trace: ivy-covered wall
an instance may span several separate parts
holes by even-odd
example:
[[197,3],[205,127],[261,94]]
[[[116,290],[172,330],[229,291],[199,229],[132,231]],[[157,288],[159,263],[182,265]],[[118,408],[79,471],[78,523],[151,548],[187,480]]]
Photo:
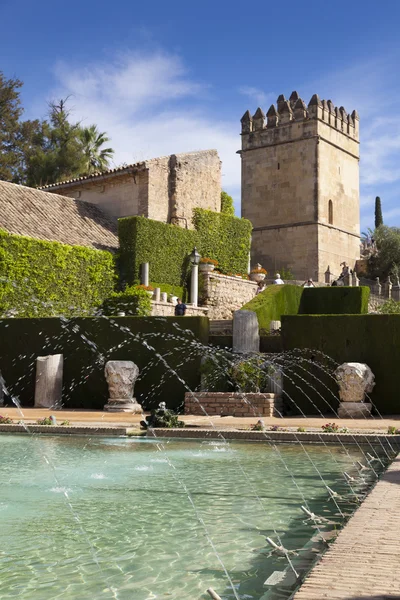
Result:
[[[109,360],[133,360],[140,368],[140,377],[135,386],[134,395],[146,410],[164,400],[170,408],[179,408],[183,405],[184,394],[187,389],[180,379],[193,391],[200,384],[200,365],[203,355],[207,353],[208,337],[208,319],[204,317],[188,317],[115,317],[111,320],[99,317],[74,318],[68,321],[57,318],[35,319],[10,319],[0,320],[0,369],[8,390],[19,398],[23,406],[33,406],[36,357],[59,353],[64,354],[63,405],[68,408],[102,409],[107,401],[108,393],[104,372],[105,362]],[[5,398],[10,403],[10,397]]]
[[90,314],[101,306],[104,299],[112,293],[115,283],[115,265],[113,255],[109,252],[77,246],[71,246],[55,242],[42,241],[13,234],[0,230],[0,316],[36,317],[53,315]]
[[130,285],[140,282],[140,264],[148,262],[150,266],[150,281],[173,286],[185,286],[190,272],[189,255],[195,246],[203,257],[211,258],[218,261],[218,269],[223,273],[247,273],[252,227],[250,221],[201,209],[195,209],[193,221],[195,229],[189,230],[141,217],[127,217],[119,220],[119,234],[120,248],[119,263],[122,285]]
[[337,409],[339,403],[338,388],[333,373],[337,366],[345,362],[359,362],[368,364],[375,376],[375,386],[370,396],[373,403],[380,412],[386,414],[399,414],[400,408],[398,366],[400,362],[400,315],[316,315],[282,316],[282,337],[287,366],[284,384],[286,405],[294,412],[303,412],[307,414],[327,414]]

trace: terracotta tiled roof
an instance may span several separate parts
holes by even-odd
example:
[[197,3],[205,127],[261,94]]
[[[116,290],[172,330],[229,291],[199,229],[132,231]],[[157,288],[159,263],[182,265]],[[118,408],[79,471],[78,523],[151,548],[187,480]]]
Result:
[[117,223],[105,214],[95,205],[82,201],[6,182],[0,180],[0,228],[12,233],[44,240],[55,241],[73,245],[80,245],[100,249],[116,250],[118,248]]
[[64,181],[46,185],[38,188],[38,189],[43,190],[51,189],[68,186],[72,184],[76,184],[84,181],[88,181],[99,178],[109,176],[115,174],[120,174],[129,173],[133,171],[137,171],[142,170],[145,166],[145,162],[141,162],[133,164],[126,165],[105,171],[101,172],[97,172],[87,176],[83,176]]

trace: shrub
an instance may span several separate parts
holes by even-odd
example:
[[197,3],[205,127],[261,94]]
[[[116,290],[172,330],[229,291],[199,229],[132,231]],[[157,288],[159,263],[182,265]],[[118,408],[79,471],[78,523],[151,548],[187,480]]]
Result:
[[41,419],[38,419],[36,423],[39,425],[44,425],[49,426],[53,425],[53,422],[51,418],[49,417],[45,417]]
[[119,312],[125,312],[126,315],[135,316],[148,316],[151,312],[151,300],[145,286],[132,286],[127,288],[122,292],[115,292],[106,299],[103,305],[104,314],[108,316],[115,316]]
[[229,371],[230,378],[239,391],[245,393],[255,393],[264,392],[268,389],[271,371],[271,367],[261,355],[255,355],[243,360],[239,360]]
[[400,314],[400,302],[398,302],[392,299],[385,301],[378,309],[378,312],[382,314]]
[[322,430],[326,433],[332,433],[337,432],[339,431],[339,427],[337,424],[333,423],[328,423],[324,425],[322,425]]
[[64,316],[93,314],[114,289],[115,277],[115,264],[113,255],[109,252],[88,248],[38,240],[8,233],[0,230],[0,316],[36,317],[66,315]]
[[140,425],[145,429],[150,428],[182,428],[185,426],[184,422],[179,420],[177,415],[170,410],[166,408],[165,404],[163,401],[156,409],[152,409],[149,417],[145,420],[141,421]]
[[11,418],[0,415],[0,424],[12,424],[13,422],[13,420]]

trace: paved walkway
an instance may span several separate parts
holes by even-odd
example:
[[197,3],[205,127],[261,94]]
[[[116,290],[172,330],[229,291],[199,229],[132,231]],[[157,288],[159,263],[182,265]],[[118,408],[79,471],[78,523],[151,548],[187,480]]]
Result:
[[[125,413],[112,413],[100,411],[70,410],[63,410],[51,411],[46,409],[22,408],[23,418],[17,408],[0,407],[0,415],[7,416],[18,422],[23,419],[32,423],[51,414],[56,415],[58,423],[67,420],[76,425],[122,426],[129,427],[138,426],[143,417],[139,415],[133,415]],[[335,422],[341,427],[357,431],[386,432],[389,425],[400,429],[400,416],[388,416],[383,419],[378,418],[362,419],[339,419],[331,415],[325,417],[286,417],[282,418],[276,417],[262,417],[266,426],[290,427],[294,428],[303,427],[321,431],[321,426],[328,422]],[[242,429],[251,428],[258,419],[254,417],[232,417],[180,415],[180,419],[184,420],[187,426],[206,428],[215,427],[222,430],[227,429]]]
[[294,600],[359,600],[363,599],[376,600],[400,600],[400,456],[392,464],[338,536],[336,540],[313,570],[300,589],[294,596]]

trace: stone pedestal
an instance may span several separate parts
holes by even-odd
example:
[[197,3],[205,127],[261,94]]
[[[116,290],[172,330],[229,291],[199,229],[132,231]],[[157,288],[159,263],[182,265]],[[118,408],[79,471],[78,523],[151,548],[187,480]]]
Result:
[[62,402],[63,368],[63,354],[58,354],[40,357],[37,357],[36,364],[35,397],[34,395],[34,407],[41,408],[49,408],[54,409],[61,408]]
[[372,403],[356,402],[341,402],[338,409],[338,418],[354,418],[356,419],[370,417],[372,408]]
[[339,418],[364,418],[370,416],[372,404],[364,402],[365,395],[371,392],[374,386],[374,376],[369,366],[363,363],[344,363],[337,368],[334,374],[339,386],[339,396],[341,401],[338,411]]
[[234,312],[233,319],[233,352],[244,353],[259,352],[260,346],[260,341],[258,321],[256,313],[252,311],[244,310],[238,310]]
[[140,405],[133,396],[133,391],[134,385],[139,374],[139,369],[136,364],[131,361],[107,361],[105,368],[105,375],[109,390],[109,396],[108,403],[104,406],[104,410],[110,412],[125,412],[139,414],[143,413]]

